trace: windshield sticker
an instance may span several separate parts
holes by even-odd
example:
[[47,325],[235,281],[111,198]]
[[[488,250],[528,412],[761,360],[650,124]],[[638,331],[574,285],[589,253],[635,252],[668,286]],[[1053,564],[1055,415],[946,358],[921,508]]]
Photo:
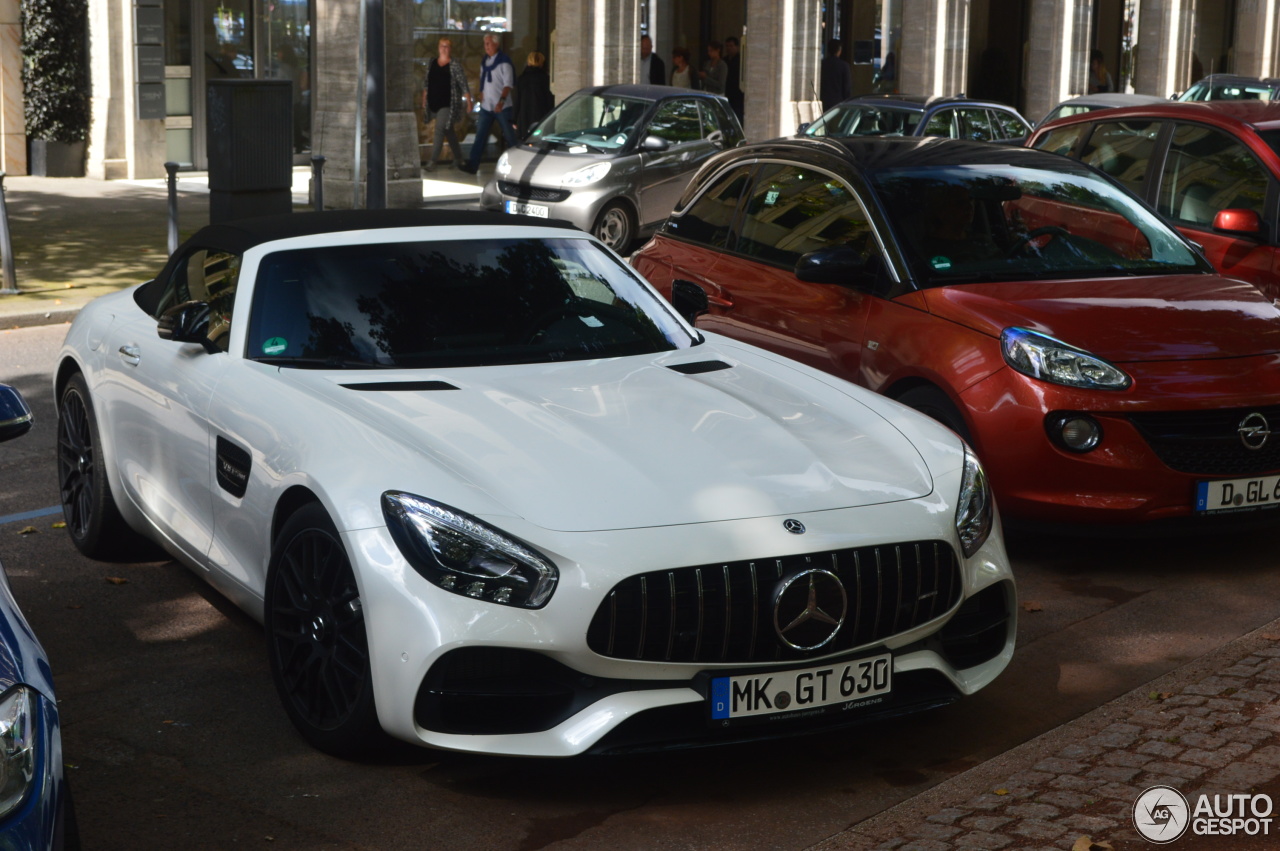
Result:
[[948,271],[951,267],[951,261],[948,257],[942,256],[937,256],[931,259],[930,263],[933,269],[937,271]]
[[603,327],[603,324],[600,320],[593,316],[581,316],[580,318],[583,323],[589,327],[596,328]]
[[587,153],[589,147],[582,145],[576,145],[569,148],[569,152],[572,154],[580,154]]
[[767,206],[773,206],[780,195],[780,190],[771,190],[766,193],[765,204]]
[[265,341],[262,346],[263,353],[269,355],[277,355],[285,352],[288,347],[287,341],[281,337],[274,337]]

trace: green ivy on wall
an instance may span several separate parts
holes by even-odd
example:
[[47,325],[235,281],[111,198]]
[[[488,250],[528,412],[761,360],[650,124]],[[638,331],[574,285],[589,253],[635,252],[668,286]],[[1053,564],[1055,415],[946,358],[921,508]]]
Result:
[[90,123],[88,57],[88,0],[21,0],[21,15],[26,134],[27,138],[66,143],[83,142],[87,137]]

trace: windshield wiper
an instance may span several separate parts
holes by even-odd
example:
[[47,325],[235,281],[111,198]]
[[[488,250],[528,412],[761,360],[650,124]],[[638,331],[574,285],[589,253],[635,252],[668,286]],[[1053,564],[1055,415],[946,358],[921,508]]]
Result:
[[274,366],[319,369],[381,369],[396,368],[391,365],[332,356],[323,358],[317,357],[259,357],[252,360],[261,363]]

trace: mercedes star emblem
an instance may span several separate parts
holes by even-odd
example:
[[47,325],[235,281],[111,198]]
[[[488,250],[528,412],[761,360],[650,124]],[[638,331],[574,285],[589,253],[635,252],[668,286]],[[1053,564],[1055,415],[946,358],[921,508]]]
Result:
[[1260,450],[1265,446],[1271,434],[1267,420],[1261,413],[1255,412],[1246,416],[1240,423],[1238,427],[1238,433],[1245,447],[1251,450]]
[[783,644],[795,650],[811,651],[822,647],[834,639],[846,619],[848,602],[846,592],[839,578],[828,570],[810,569],[791,577],[779,585],[774,601],[774,622],[776,633]]
[[794,519],[786,519],[783,524],[785,530],[793,534],[805,534],[806,528],[802,522]]

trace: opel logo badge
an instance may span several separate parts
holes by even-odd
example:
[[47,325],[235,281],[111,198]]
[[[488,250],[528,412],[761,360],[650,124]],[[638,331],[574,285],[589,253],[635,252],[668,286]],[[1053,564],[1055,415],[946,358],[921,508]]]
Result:
[[794,519],[786,519],[783,524],[785,530],[793,534],[803,534],[806,532],[806,528],[802,522]]
[[774,622],[776,633],[783,644],[795,650],[810,651],[820,648],[832,641],[846,620],[848,601],[844,586],[836,575],[824,569],[810,569],[799,573],[780,584],[774,597]]
[[1239,424],[1238,431],[1243,444],[1248,450],[1261,450],[1266,444],[1271,434],[1267,420],[1261,413],[1255,412],[1246,416]]

